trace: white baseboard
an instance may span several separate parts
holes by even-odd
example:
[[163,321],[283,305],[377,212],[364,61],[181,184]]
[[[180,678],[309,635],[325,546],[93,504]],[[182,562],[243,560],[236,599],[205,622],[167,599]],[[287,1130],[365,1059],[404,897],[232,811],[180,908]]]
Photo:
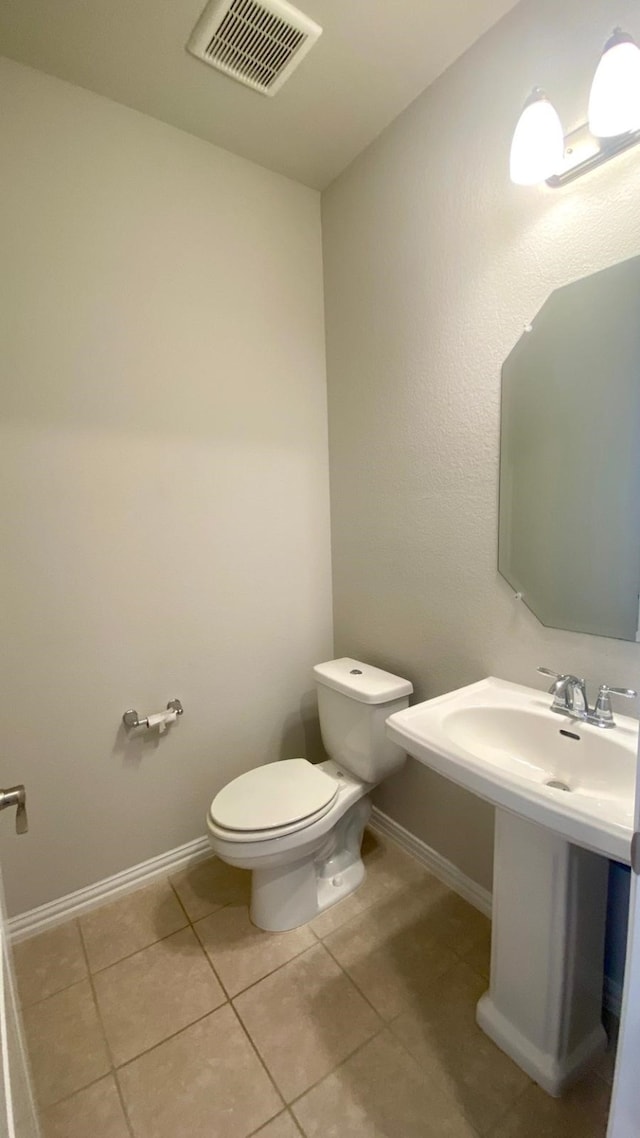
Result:
[[466,875],[451,862],[380,810],[374,806],[370,823],[372,829],[388,836],[397,844],[432,872],[434,876],[483,913],[490,918],[492,913],[492,893]]
[[211,849],[208,838],[202,837],[141,863],[103,880],[7,920],[7,932],[11,941],[16,942],[43,932],[70,919],[81,915],[124,894],[151,882],[158,877],[176,872],[210,855]]
[[[211,849],[208,838],[202,837],[159,855],[108,878],[7,920],[7,930],[10,941],[16,942],[41,933],[151,882],[158,877],[176,872],[210,855]],[[451,862],[380,810],[374,805],[369,825],[371,829],[387,836],[427,868],[437,878],[480,911],[490,918],[492,913],[492,894],[465,874]],[[622,997],[622,985],[607,975],[604,984],[603,1006],[616,1017],[620,1017]]]

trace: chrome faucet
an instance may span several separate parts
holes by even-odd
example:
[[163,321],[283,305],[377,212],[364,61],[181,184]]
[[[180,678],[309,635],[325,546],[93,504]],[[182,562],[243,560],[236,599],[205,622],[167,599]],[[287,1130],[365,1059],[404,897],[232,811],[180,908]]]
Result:
[[553,682],[549,689],[549,694],[553,694],[552,710],[558,713],[576,717],[580,717],[588,711],[588,704],[585,679],[569,674],[559,674],[543,667],[537,667],[539,672],[552,678]]
[[610,695],[614,694],[629,698],[637,698],[638,692],[632,689],[612,687],[606,684],[601,684],[594,708],[589,709],[585,679],[569,674],[558,674],[544,667],[538,667],[538,672],[553,679],[548,693],[553,695],[551,711],[573,718],[579,719],[601,728],[611,728],[615,726],[612,710]]

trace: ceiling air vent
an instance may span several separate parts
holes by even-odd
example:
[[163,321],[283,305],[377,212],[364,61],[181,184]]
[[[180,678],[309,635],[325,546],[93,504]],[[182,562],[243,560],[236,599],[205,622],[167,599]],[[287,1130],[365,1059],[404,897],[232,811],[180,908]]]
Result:
[[187,49],[199,59],[258,91],[270,96],[275,94],[299,64],[321,34],[322,28],[309,18],[284,0],[210,0],[187,43]]

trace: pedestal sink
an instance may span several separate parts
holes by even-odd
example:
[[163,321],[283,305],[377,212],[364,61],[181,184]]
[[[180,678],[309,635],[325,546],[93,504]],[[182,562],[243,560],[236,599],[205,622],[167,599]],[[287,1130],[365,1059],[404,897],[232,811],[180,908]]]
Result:
[[388,734],[413,757],[496,806],[492,942],[490,987],[478,1004],[477,1021],[487,1034],[551,1095],[560,1095],[607,1045],[601,1021],[608,858],[630,863],[639,722],[619,715],[614,728],[606,730],[551,712],[549,695],[492,677],[393,714],[387,721]]

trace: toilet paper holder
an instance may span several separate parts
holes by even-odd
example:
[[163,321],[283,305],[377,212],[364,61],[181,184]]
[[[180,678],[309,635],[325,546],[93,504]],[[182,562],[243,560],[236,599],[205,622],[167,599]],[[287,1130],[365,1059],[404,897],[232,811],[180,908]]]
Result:
[[[131,730],[143,727],[149,728],[149,720],[150,716],[140,718],[136,709],[130,709],[125,712],[122,717],[122,722],[127,730]],[[174,712],[177,716],[181,716],[184,712],[183,705],[179,699],[173,699],[168,702],[166,706],[167,711]]]

